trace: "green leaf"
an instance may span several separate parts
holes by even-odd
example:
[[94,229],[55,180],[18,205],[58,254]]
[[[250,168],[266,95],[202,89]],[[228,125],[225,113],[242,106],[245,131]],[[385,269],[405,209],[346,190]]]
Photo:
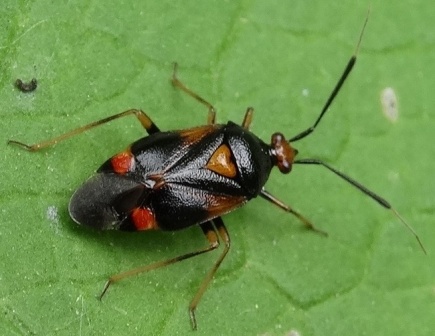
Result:
[[[113,284],[102,303],[96,298],[109,275],[202,248],[207,243],[197,227],[174,233],[148,232],[141,234],[95,232],[72,223],[67,208],[70,195],[106,159],[145,133],[134,118],[113,122],[34,154],[6,144],[8,138],[35,144],[82,125],[131,108],[143,108],[163,130],[184,128],[206,123],[206,108],[170,85],[172,62],[178,61],[180,79],[218,108],[218,122],[240,122],[248,105],[256,109],[251,130],[266,142],[278,130],[290,137],[312,125],[355,48],[367,9],[367,2],[283,1],[127,1],[110,4],[101,1],[3,1],[0,11],[0,135],[3,146],[1,165],[0,282],[0,335],[191,335],[187,306],[219,252],[215,252]],[[355,68],[327,115],[311,136],[295,144],[301,157],[322,158],[388,199],[418,232],[429,253],[425,256],[414,239],[396,217],[321,167],[295,166],[290,176],[273,172],[266,188],[330,234],[327,239],[305,229],[297,219],[259,199],[224,217],[232,239],[232,247],[197,308],[198,335],[291,335],[398,335],[431,335],[435,329],[434,308],[435,180],[433,176],[433,106],[435,36],[433,32],[432,3],[405,1],[394,3],[374,1]],[[398,98],[398,121],[393,123],[383,115],[380,98],[382,89],[392,87]],[[20,93],[13,84],[18,77],[26,81],[34,77],[38,80],[38,89],[31,93]]]

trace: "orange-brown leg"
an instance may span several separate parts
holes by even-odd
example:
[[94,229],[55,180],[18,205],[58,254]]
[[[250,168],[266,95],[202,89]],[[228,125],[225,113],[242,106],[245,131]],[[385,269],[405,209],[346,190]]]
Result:
[[252,107],[248,107],[246,112],[242,123],[242,127],[248,130],[249,130],[251,122],[252,122],[254,109]]
[[260,196],[287,212],[292,214],[298,218],[307,228],[326,236],[328,236],[326,232],[315,227],[310,221],[287,205],[268,192],[264,189],[261,190]]
[[211,104],[200,96],[194,92],[181,82],[177,77],[178,64],[174,62],[174,66],[172,78],[172,84],[180,89],[199,102],[204,105],[208,108],[208,114],[207,123],[210,125],[215,124],[216,118],[216,111],[212,104]]
[[135,115],[136,117],[149,134],[159,132],[159,129],[156,125],[146,113],[140,110],[135,109],[131,109],[111,116],[91,123],[81,127],[72,130],[54,138],[47,140],[31,145],[26,144],[18,141],[12,140],[8,140],[8,144],[16,145],[20,147],[29,151],[37,151],[56,144],[61,141],[82,133],[93,128],[104,124],[119,118],[131,115]]
[[196,320],[195,313],[196,308],[206,289],[223,260],[227,254],[230,248],[230,237],[228,232],[221,218],[219,217],[212,220],[218,233],[220,237],[225,244],[225,246],[221,254],[202,282],[199,288],[191,302],[189,306],[189,312],[193,331],[196,330],[197,326]]
[[220,236],[225,243],[225,247],[222,253],[212,268],[204,279],[189,306],[189,314],[191,321],[192,328],[196,329],[197,327],[195,315],[195,310],[199,302],[212,278],[228,251],[230,246],[230,238],[222,220],[219,217],[213,220],[214,226],[211,221],[200,224],[200,226],[209,242],[209,246],[199,250],[178,256],[174,258],[158,262],[148,265],[140,267],[121,273],[111,276],[106,283],[99,297],[101,300],[106,293],[109,287],[114,283],[121,280],[135,275],[153,270],[170,265],[175,263],[216,249],[219,245],[219,238]]
[[177,262],[202,254],[211,251],[215,249],[219,246],[219,241],[218,236],[214,227],[210,221],[199,225],[209,242],[209,246],[202,249],[181,255],[173,258],[158,262],[148,265],[143,266],[110,276],[103,289],[99,297],[101,300],[109,288],[109,286],[113,283],[132,276],[170,265]]

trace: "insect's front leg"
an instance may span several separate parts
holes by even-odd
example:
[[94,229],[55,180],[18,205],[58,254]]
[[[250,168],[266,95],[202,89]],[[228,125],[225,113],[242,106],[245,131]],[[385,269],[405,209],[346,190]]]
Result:
[[216,111],[212,104],[207,101],[187,87],[186,85],[179,80],[177,76],[178,65],[175,61],[174,66],[174,68],[172,78],[172,84],[180,89],[199,102],[204,105],[208,108],[208,116],[207,123],[210,125],[215,124],[216,120]]

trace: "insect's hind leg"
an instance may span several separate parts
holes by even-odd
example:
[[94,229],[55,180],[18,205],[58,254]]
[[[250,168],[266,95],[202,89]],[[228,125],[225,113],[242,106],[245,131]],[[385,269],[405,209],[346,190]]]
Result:
[[[217,270],[221,264],[228,252],[230,248],[230,237],[221,217],[216,217],[213,221],[215,229],[214,233],[218,233],[220,238],[222,239],[225,244],[225,246],[221,254],[203,280],[199,288],[191,302],[189,306],[189,312],[193,331],[196,330],[197,326],[195,314],[195,311],[198,304],[208,286]],[[210,239],[205,231],[204,232],[211,243]]]
[[229,249],[230,243],[229,235],[221,219],[217,218],[213,219],[213,223],[210,221],[200,224],[200,226],[209,243],[207,247],[166,260],[129,270],[125,272],[113,275],[107,281],[99,297],[101,300],[106,293],[109,287],[114,283],[127,278],[143,273],[170,265],[178,262],[187,259],[209,252],[218,248],[220,244],[219,237],[221,237],[225,243],[225,248],[218,259],[204,279],[189,306],[189,312],[192,328],[196,329],[197,325],[195,315],[195,310],[198,304],[213,276],[227,253]]
[[61,141],[65,140],[69,138],[82,133],[93,128],[107,123],[114,120],[130,115],[135,115],[138,120],[141,124],[146,130],[148,134],[152,134],[160,131],[156,125],[146,113],[141,110],[135,109],[131,109],[126,111],[113,115],[72,130],[66,133],[60,135],[54,138],[47,140],[31,145],[26,144],[18,141],[12,140],[8,140],[8,144],[16,145],[20,147],[29,151],[37,151],[56,144]]
[[208,114],[207,123],[210,125],[215,124],[216,120],[216,111],[212,104],[207,101],[197,94],[190,89],[179,80],[177,76],[178,65],[175,61],[174,65],[172,78],[171,80],[173,85],[177,87],[199,102],[204,105],[208,108]]

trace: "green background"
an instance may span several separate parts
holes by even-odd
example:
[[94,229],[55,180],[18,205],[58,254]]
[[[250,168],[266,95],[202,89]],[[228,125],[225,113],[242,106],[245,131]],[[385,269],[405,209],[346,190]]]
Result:
[[[268,143],[271,134],[278,130],[291,137],[312,124],[354,49],[369,5],[364,1],[130,1],[118,2],[90,1],[4,0],[0,6],[0,141],[1,145],[0,296],[0,335],[192,335],[186,307],[219,251],[118,283],[111,288],[102,302],[95,299],[109,275],[194,250],[207,244],[197,226],[177,233],[146,232],[141,234],[95,232],[73,224],[66,209],[70,195],[103,161],[145,133],[134,118],[116,121],[36,154],[6,145],[8,138],[31,143],[44,140],[86,123],[131,108],[143,108],[162,129],[186,128],[206,122],[206,109],[169,84],[173,61],[180,63],[180,78],[218,108],[218,122],[241,121],[247,106],[253,106],[256,112],[251,130]],[[224,217],[232,239],[232,249],[197,308],[198,335],[327,335],[433,335],[435,328],[435,217],[434,140],[435,34],[433,23],[434,5],[428,1],[371,1],[371,13],[355,69],[331,109],[314,134],[295,145],[300,151],[299,157],[315,157],[328,161],[392,202],[420,235],[429,253],[425,257],[415,240],[392,214],[320,167],[296,166],[288,177],[274,170],[266,188],[302,213],[331,235],[327,239],[305,230],[295,218],[259,199]],[[380,92],[390,85],[398,95],[398,121],[394,124],[381,113]],[[34,77],[40,82],[36,91],[27,95],[12,86],[17,77],[27,81]]]

